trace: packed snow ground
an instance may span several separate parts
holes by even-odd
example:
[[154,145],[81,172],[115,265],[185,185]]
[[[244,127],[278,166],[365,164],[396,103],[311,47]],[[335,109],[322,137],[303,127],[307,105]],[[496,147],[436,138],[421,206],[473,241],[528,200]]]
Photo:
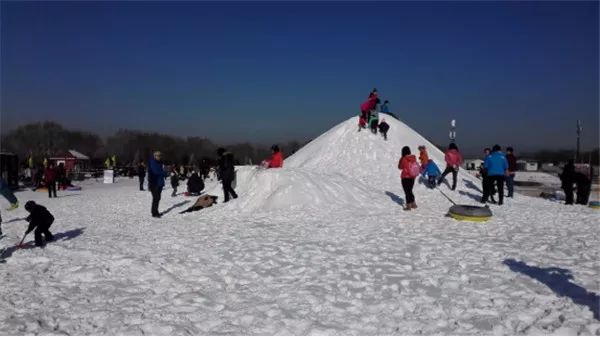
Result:
[[[21,202],[32,199],[50,208],[57,220],[51,229],[59,239],[44,249],[12,249],[24,231],[26,211],[3,212],[5,237],[0,243],[4,247],[0,295],[0,334],[257,334],[268,335],[347,334],[600,334],[598,316],[599,272],[598,211],[582,206],[567,207],[540,199],[518,195],[501,207],[492,206],[493,218],[485,223],[459,222],[444,216],[451,204],[439,191],[426,189],[421,183],[416,186],[417,211],[401,211],[404,198],[396,165],[402,145],[428,144],[421,136],[403,124],[388,117],[391,128],[388,141],[364,131],[356,133],[356,119],[346,120],[286,160],[284,169],[262,170],[252,167],[238,167],[237,200],[194,213],[180,214],[196,198],[170,197],[170,187],[164,191],[160,209],[166,213],[161,220],[150,218],[150,193],[137,191],[137,180],[120,179],[113,186],[88,181],[81,192],[60,192],[60,199],[48,199],[45,193],[27,191],[16,193]],[[475,204],[480,195],[479,180],[462,171],[457,191],[440,188],[458,203]],[[443,170],[443,154],[430,148],[430,154]],[[209,182],[206,190],[223,198],[215,181]]]

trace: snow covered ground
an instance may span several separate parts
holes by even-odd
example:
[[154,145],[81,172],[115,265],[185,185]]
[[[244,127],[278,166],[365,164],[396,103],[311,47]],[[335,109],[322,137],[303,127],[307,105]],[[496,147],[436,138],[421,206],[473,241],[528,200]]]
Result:
[[[231,334],[344,335],[470,334],[600,334],[599,307],[599,211],[581,206],[568,207],[541,199],[517,195],[501,207],[491,205],[494,217],[486,223],[459,222],[444,216],[451,204],[440,192],[416,185],[417,211],[401,211],[404,197],[396,167],[402,145],[430,144],[413,130],[390,117],[389,141],[365,131],[356,133],[356,118],[342,122],[286,160],[284,169],[262,170],[252,167],[238,167],[237,190],[241,198],[194,213],[180,214],[195,198],[170,197],[170,188],[164,191],[160,209],[166,213],[162,219],[150,218],[150,193],[137,191],[137,182],[124,177],[111,186],[88,181],[81,192],[60,192],[60,199],[48,199],[45,193],[27,191],[16,193],[21,202],[32,199],[50,208],[57,220],[51,229],[59,239],[43,249],[13,249],[27,225],[18,219],[27,215],[22,208],[12,212],[3,211],[5,237],[0,242],[6,262],[1,264],[0,313],[0,334]],[[462,170],[457,191],[440,188],[458,203],[475,204],[480,197],[480,181]],[[442,170],[443,154],[430,148],[430,154]],[[208,182],[207,190],[223,198],[216,182]]]

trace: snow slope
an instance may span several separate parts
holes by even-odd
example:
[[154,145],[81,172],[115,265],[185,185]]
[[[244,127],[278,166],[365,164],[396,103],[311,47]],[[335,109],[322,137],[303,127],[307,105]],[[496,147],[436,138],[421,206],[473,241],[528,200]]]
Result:
[[[170,188],[164,190],[160,208],[165,214],[162,219],[150,218],[150,193],[137,191],[137,180],[119,179],[113,186],[88,181],[81,192],[59,192],[59,199],[48,199],[45,193],[26,191],[16,193],[22,204],[32,199],[46,206],[57,218],[52,230],[59,239],[44,249],[14,250],[26,226],[24,209],[3,213],[5,237],[0,242],[5,262],[0,264],[0,304],[0,334],[101,334],[320,335],[493,334],[600,334],[598,318],[599,262],[598,211],[582,206],[567,207],[540,199],[517,195],[502,207],[491,206],[495,216],[483,225],[456,221],[444,216],[451,204],[437,191],[416,185],[417,211],[401,211],[404,196],[396,166],[402,145],[430,144],[407,126],[392,119],[389,142],[366,132],[357,133],[355,120],[344,121],[286,160],[284,169],[260,170],[254,167],[238,167],[237,182],[238,199],[194,213],[180,214],[195,198],[170,197]],[[441,188],[459,203],[475,203],[480,196],[478,180],[463,172],[456,192]],[[216,181],[208,181],[206,190],[223,198]],[[429,146],[430,155],[441,165],[443,156]]]

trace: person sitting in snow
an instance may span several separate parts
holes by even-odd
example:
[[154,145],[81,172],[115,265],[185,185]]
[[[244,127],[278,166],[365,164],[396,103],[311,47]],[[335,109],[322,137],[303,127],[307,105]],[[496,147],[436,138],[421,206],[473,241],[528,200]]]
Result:
[[441,184],[447,174],[452,173],[453,179],[452,190],[454,191],[456,189],[457,181],[457,176],[459,168],[463,161],[462,155],[460,153],[456,144],[454,143],[450,143],[448,149],[445,154],[446,168],[442,175],[438,181],[438,185],[442,185]]
[[388,108],[389,101],[387,100],[385,100],[383,104],[382,104],[380,108],[380,112],[388,114],[389,112],[389,106]]
[[423,175],[425,177],[428,179],[428,187],[432,189],[436,188],[436,183],[437,177],[439,177],[441,173],[440,169],[438,167],[433,160],[429,159],[427,164],[425,165]]
[[[49,230],[54,221],[54,217],[44,206],[36,204],[35,202],[30,200],[26,203],[24,207],[30,214],[26,219],[29,223],[26,235],[35,229],[34,235],[35,239],[35,245],[39,247],[44,246],[46,242],[54,241],[54,237]],[[41,238],[43,233],[45,241]]]
[[388,132],[390,127],[388,123],[384,120],[386,119],[384,117],[378,127],[379,128],[379,132],[383,135],[385,141],[386,139],[387,141],[387,132]]
[[279,145],[274,145],[271,147],[272,153],[271,159],[263,161],[263,166],[266,168],[279,168],[283,167],[283,155],[278,146]]
[[201,177],[194,171],[190,177],[187,183],[188,194],[192,196],[199,195],[204,188],[204,183]]

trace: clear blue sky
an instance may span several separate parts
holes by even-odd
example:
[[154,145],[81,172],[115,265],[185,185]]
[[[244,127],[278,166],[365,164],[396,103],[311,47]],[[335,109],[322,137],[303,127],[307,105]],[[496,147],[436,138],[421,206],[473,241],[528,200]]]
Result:
[[359,113],[359,106],[373,87],[377,87],[382,98],[390,100],[392,111],[435,143],[446,143],[449,119],[458,119],[458,144],[471,149],[495,143],[514,146],[522,150],[545,148],[575,148],[575,120],[584,120],[584,147],[598,146],[599,2],[192,2],[1,2],[1,126],[3,131],[30,121],[55,120],[69,127],[93,131],[105,135],[122,127],[187,136],[204,136],[225,143],[248,141],[264,143],[316,137],[339,121]]

